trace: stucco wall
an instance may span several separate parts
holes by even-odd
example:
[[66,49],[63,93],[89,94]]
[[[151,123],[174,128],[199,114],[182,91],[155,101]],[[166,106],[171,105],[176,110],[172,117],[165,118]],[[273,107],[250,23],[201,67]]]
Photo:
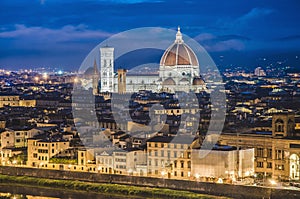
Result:
[[0,173],[2,174],[24,176],[29,176],[43,178],[66,179],[86,181],[112,183],[124,184],[128,184],[140,186],[161,187],[182,190],[187,190],[210,194],[217,195],[227,196],[237,198],[249,198],[253,199],[258,198],[279,198],[277,199],[286,198],[292,199],[300,198],[300,191],[292,190],[288,190],[267,188],[247,186],[234,185],[224,184],[216,184],[210,183],[198,182],[179,180],[175,180],[154,178],[144,177],[128,176],[120,175],[102,174],[82,172],[59,171],[55,170],[36,169],[32,168],[8,167],[0,166]]

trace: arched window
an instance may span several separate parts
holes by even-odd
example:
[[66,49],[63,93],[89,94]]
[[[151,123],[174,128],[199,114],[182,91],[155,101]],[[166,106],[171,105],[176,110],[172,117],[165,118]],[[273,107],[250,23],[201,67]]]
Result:
[[275,131],[278,132],[284,132],[284,121],[280,119],[277,119],[275,122]]

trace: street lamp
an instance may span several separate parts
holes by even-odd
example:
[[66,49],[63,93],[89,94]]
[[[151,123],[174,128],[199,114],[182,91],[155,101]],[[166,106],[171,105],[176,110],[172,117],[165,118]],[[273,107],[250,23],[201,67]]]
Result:
[[197,181],[199,181],[200,175],[198,174],[199,173],[195,174],[195,177]]
[[270,181],[271,185],[275,186],[276,184],[277,186],[277,182],[275,180],[271,179]]
[[162,171],[161,174],[163,178],[165,178],[163,177],[167,174],[166,173],[165,171]]
[[222,178],[218,178],[218,179],[217,183],[222,184],[223,184],[223,179]]

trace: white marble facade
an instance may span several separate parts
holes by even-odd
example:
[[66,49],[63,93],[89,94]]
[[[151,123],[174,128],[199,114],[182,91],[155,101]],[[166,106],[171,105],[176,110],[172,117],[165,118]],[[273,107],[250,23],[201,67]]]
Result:
[[[165,51],[160,61],[160,67],[157,75],[151,74],[127,74],[126,79],[126,92],[136,92],[140,90],[151,90],[155,92],[159,92],[166,91],[164,92],[186,91],[200,92],[206,89],[205,83],[200,76],[199,63],[197,57],[193,51],[188,45],[184,43],[179,27],[175,41]],[[118,74],[113,72],[113,55],[114,47],[104,47],[100,49],[101,57],[101,72],[100,77],[101,85],[100,92],[118,92]]]

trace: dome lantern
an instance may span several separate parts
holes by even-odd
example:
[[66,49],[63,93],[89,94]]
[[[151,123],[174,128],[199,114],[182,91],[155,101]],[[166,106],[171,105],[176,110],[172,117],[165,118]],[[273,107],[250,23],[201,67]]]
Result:
[[180,27],[178,27],[178,30],[176,34],[176,38],[174,42],[164,53],[160,61],[160,65],[163,66],[176,66],[180,65],[193,66],[199,66],[198,60],[197,57],[192,49],[186,44],[184,42],[182,38],[182,34],[180,30]]

